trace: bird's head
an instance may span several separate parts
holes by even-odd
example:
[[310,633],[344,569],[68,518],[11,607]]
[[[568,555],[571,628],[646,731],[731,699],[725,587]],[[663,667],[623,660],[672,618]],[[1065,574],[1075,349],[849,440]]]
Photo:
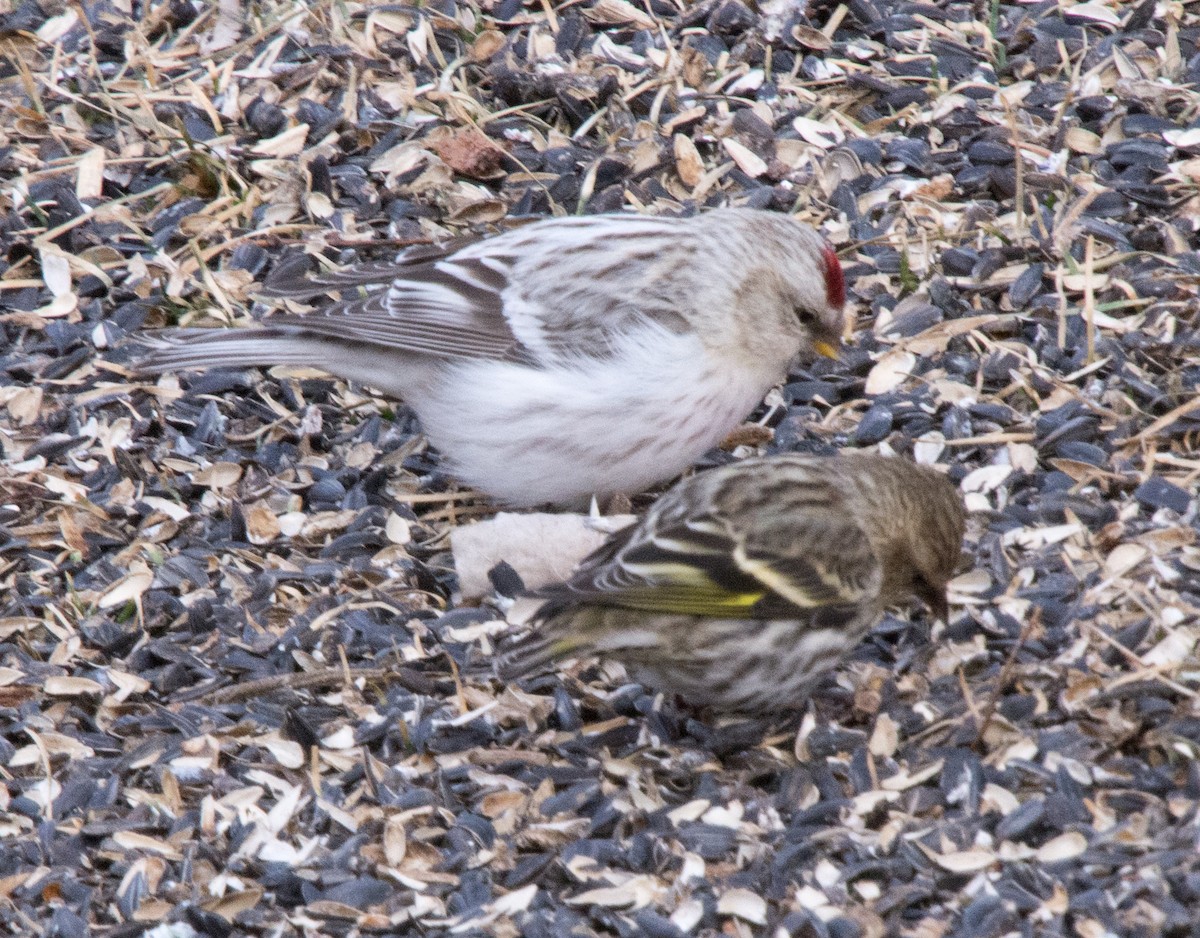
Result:
[[906,606],[914,596],[927,604],[935,617],[946,620],[948,614],[947,585],[954,576],[961,559],[965,522],[965,511],[961,496],[951,480],[933,468],[921,466],[902,458],[886,458],[871,454],[850,456],[862,470],[855,476],[857,492],[873,545],[882,564],[884,577],[880,596],[886,606]]
[[947,478],[927,469],[926,484],[916,486],[914,494],[920,507],[907,513],[910,519],[902,549],[907,553],[906,564],[908,583],[902,590],[926,603],[935,618],[948,622],[947,585],[954,576],[961,559],[965,522],[964,506],[957,490]]
[[785,215],[757,213],[762,216],[760,231],[763,237],[758,262],[750,271],[740,291],[741,306],[748,314],[748,326],[756,333],[759,346],[754,353],[772,359],[780,356],[808,358],[814,355],[838,358],[847,325],[845,311],[846,287],[843,269],[833,248],[813,229]]
[[[846,299],[845,279],[839,259],[831,246],[822,242],[817,250],[808,251],[808,263],[792,282],[792,314],[802,333],[806,345],[821,356],[837,359],[846,329],[845,305]],[[818,276],[814,278],[811,272],[815,266]],[[809,270],[808,277],[803,276],[804,270]]]

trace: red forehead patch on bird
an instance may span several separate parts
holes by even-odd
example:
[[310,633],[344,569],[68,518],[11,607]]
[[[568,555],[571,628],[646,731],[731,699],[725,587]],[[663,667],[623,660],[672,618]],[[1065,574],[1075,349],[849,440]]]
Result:
[[827,302],[832,308],[840,309],[846,304],[846,290],[843,270],[836,254],[830,245],[826,245],[823,250]]

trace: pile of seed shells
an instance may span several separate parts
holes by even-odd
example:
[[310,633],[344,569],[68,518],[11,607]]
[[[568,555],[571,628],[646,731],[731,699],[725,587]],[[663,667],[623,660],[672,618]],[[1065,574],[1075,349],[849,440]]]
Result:
[[[1200,620],[1199,478],[1200,12],[1181,3],[651,0],[435,0],[429,4],[14,0],[0,7],[0,666],[0,928],[5,934],[82,935],[812,936],[1195,935],[1200,892]],[[707,465],[758,453],[873,448],[948,467],[973,513],[949,624],[888,616],[797,718],[768,728],[706,717],[646,693],[614,665],[587,660],[509,687],[470,672],[502,627],[502,603],[458,603],[448,532],[494,513],[487,500],[454,487],[403,404],[309,371],[228,372],[137,378],[134,335],[168,325],[243,325],[265,313],[256,289],[286,249],[300,244],[337,262],[389,257],[404,244],[501,229],[528,216],[626,210],[684,215],[727,203],[794,212],[821,228],[841,254],[858,331],[843,357],[795,373]]]

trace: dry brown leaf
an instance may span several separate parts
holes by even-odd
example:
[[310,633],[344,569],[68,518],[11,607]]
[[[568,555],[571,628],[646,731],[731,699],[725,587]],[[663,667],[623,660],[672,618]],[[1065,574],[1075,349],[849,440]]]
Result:
[[430,133],[423,142],[448,166],[456,173],[470,178],[483,180],[495,178],[503,174],[501,168],[506,153],[487,136],[473,128],[457,130],[442,128],[442,132]]

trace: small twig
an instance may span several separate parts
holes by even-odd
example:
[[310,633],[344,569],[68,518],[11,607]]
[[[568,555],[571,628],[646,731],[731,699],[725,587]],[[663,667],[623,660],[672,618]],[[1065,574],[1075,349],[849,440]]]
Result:
[[1095,342],[1096,336],[1095,313],[1095,302],[1093,280],[1095,270],[1094,259],[1094,237],[1089,234],[1086,241],[1084,268],[1084,315],[1086,327],[1087,364],[1091,365],[1095,360]]
[[[434,683],[427,678],[407,668],[391,667],[348,669],[341,667],[330,667],[315,671],[287,673],[254,680],[212,690],[195,698],[200,704],[210,705],[235,702],[268,694],[280,689],[299,690],[336,684],[359,678],[374,680],[385,678],[395,679],[404,688],[415,693],[431,695],[437,691]],[[181,702],[186,699],[186,695],[176,695],[175,700]]]
[[984,719],[974,699],[966,682],[965,675],[961,664],[956,670],[956,677],[958,681],[965,705],[977,724],[982,725]]
[[985,434],[975,437],[945,440],[944,445],[952,447],[964,447],[1015,442],[1029,442],[1035,439],[1036,435],[1031,432],[1015,431],[1013,432],[1001,432]]
[[489,504],[475,505],[469,505],[457,508],[452,504],[446,507],[420,515],[420,520],[426,523],[431,523],[443,521],[448,521],[456,524],[466,519],[473,518],[482,518],[491,516],[497,513],[498,509],[494,506]]
[[[1138,668],[1140,672],[1130,675],[1130,680],[1140,680],[1148,676],[1150,680],[1158,682],[1184,696],[1194,700],[1200,696],[1197,692],[1161,674],[1158,666],[1152,666],[1145,663],[1140,656],[1092,623],[1084,621],[1083,626],[1090,632],[1112,647]],[[1114,683],[1115,687],[1120,680]]]
[[465,697],[463,684],[459,669],[456,662],[453,657],[447,654],[446,656],[450,666],[455,687],[456,695],[456,699],[459,707],[460,715],[464,715],[470,711]]
[[1011,649],[1002,667],[993,690],[981,711],[982,717],[979,722],[976,743],[982,742],[993,718],[1001,695],[1012,676],[1018,654],[1026,642],[1034,624],[1040,619],[1040,611],[1035,607],[1031,611],[1029,620],[1023,625],[1022,630],[1016,642]]
[[1137,434],[1127,439],[1125,443],[1135,443],[1154,437],[1174,422],[1200,408],[1200,397],[1194,397],[1158,418]]
[[956,715],[937,720],[918,732],[907,737],[907,743],[914,745],[923,741],[941,731],[947,730],[958,725],[960,721],[960,717]]
[[478,492],[471,490],[465,491],[440,492],[418,493],[403,493],[393,496],[395,501],[402,504],[412,504],[460,501],[470,501],[482,497]]
[[1015,192],[1014,191],[1016,228],[1018,232],[1026,231],[1025,208],[1024,164],[1018,123],[1011,104],[1003,95],[999,95],[1004,108],[1009,127],[1014,154]]

